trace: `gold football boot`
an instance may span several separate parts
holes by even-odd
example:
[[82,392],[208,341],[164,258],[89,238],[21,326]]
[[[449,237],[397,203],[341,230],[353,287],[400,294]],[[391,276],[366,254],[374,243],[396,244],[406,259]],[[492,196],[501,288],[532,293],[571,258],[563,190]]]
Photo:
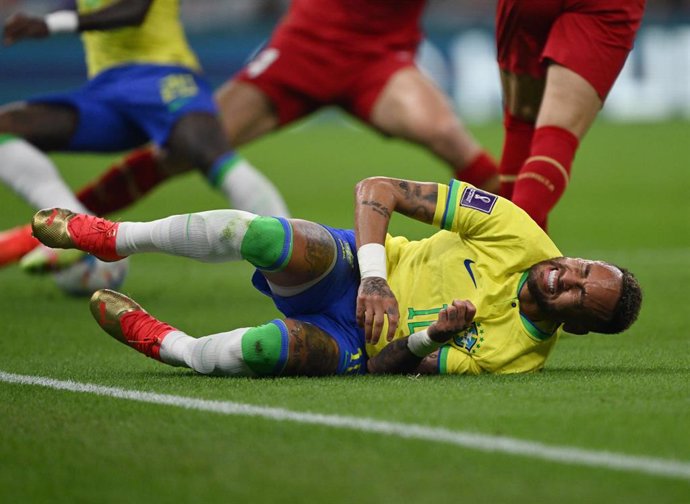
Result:
[[90,310],[97,323],[110,335],[117,340],[154,359],[160,360],[160,344],[167,334],[175,329],[151,316],[137,303],[125,295],[118,292],[106,289],[96,291],[92,296],[90,303]]

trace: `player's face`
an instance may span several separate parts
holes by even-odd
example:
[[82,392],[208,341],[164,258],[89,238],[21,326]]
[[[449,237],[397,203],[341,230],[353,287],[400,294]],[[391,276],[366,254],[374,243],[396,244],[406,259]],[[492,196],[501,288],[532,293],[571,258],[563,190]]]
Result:
[[622,290],[622,272],[617,268],[604,262],[564,257],[538,263],[530,269],[528,280],[528,289],[541,311],[550,318],[587,330],[594,330],[599,323],[610,319]]

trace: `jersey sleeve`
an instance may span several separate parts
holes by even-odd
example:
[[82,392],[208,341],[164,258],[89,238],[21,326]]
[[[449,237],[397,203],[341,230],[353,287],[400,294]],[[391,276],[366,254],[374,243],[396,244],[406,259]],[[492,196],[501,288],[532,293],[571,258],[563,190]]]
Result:
[[477,375],[482,372],[481,367],[472,359],[470,355],[449,345],[445,345],[439,350],[438,357],[438,374],[464,374]]
[[457,233],[464,238],[481,241],[501,242],[504,247],[519,247],[525,244],[537,244],[548,249],[551,256],[560,255],[546,233],[520,208],[508,200],[497,195],[478,189],[471,185],[457,180],[451,180],[448,185],[439,184],[436,210],[433,223],[441,229]]
[[434,224],[442,229],[457,233],[463,236],[479,237],[483,235],[489,235],[495,238],[505,234],[507,229],[514,228],[516,223],[523,227],[529,227],[534,224],[526,213],[511,202],[497,195],[478,189],[471,185],[457,180],[451,180],[449,185],[439,184],[436,211],[434,217]]

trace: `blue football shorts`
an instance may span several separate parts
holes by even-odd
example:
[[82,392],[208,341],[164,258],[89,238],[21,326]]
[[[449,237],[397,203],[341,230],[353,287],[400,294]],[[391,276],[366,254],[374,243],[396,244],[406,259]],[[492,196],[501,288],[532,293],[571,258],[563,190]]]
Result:
[[252,280],[253,285],[261,292],[272,298],[275,305],[286,317],[310,323],[326,332],[336,341],[340,351],[340,358],[337,374],[362,374],[366,372],[366,359],[364,330],[356,324],[356,302],[359,285],[360,275],[355,253],[356,247],[354,232],[350,230],[337,229],[323,226],[335,239],[338,254],[335,265],[329,274],[307,290],[294,296],[282,297],[272,293],[266,280],[258,269],[254,274]]
[[70,92],[38,96],[27,100],[32,103],[69,105],[77,109],[79,116],[78,126],[67,149],[71,151],[114,152],[129,150],[153,140],[159,146],[165,144],[172,128],[179,118],[191,112],[205,112],[216,114],[217,110],[210,85],[199,75],[186,67],[143,64],[134,64],[112,68],[101,73],[80,88]]

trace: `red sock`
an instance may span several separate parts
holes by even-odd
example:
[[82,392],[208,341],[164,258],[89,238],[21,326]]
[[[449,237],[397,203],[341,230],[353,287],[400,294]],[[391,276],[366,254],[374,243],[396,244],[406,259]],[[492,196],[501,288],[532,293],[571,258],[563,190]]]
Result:
[[534,133],[534,123],[519,119],[511,115],[506,111],[504,117],[504,130],[505,134],[502,154],[499,167],[500,181],[500,187],[499,194],[505,198],[511,199],[517,175],[525,161],[529,156],[532,140]]
[[560,198],[568,182],[572,162],[579,143],[577,137],[565,129],[553,126],[546,126],[536,129],[532,143],[531,154],[519,172],[512,198],[513,202],[522,208],[546,231],[547,215]]
[[149,148],[144,148],[131,153],[120,162],[112,166],[99,178],[83,188],[78,192],[77,197],[86,207],[97,215],[104,215],[121,209],[136,201],[162,181],[166,179],[168,175],[159,170],[153,150]]
[[498,174],[498,169],[496,163],[487,152],[483,151],[478,155],[467,165],[461,170],[457,168],[454,175],[458,179],[471,184],[478,188],[487,189],[492,189],[483,186]]

